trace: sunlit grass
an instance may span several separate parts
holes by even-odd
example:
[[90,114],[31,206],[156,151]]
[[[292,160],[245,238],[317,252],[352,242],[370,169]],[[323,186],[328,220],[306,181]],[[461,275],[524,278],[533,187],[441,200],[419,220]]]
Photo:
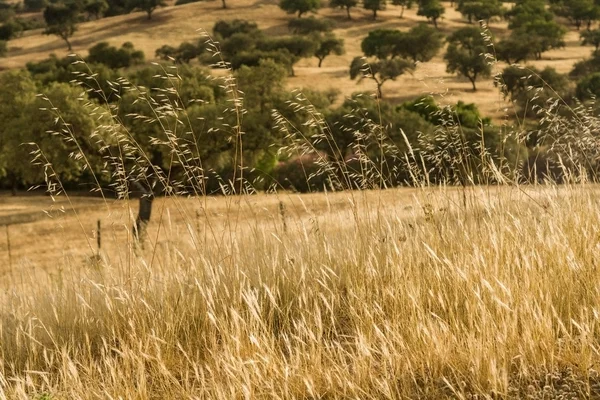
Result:
[[[1,296],[1,385],[3,398],[38,398],[45,394],[58,399],[90,398],[168,399],[191,398],[466,398],[473,395],[501,398],[557,398],[579,398],[599,395],[598,348],[600,273],[596,265],[600,252],[598,189],[594,186],[532,188],[492,188],[371,192],[313,196],[313,207],[302,207],[302,198],[294,197],[299,213],[290,204],[291,198],[263,198],[250,206],[258,213],[236,221],[244,201],[230,204],[229,211],[208,222],[214,233],[198,235],[194,220],[160,221],[165,230],[190,227],[170,244],[131,258],[128,263],[105,263],[92,272],[63,271],[53,284],[19,283]],[[278,215],[279,201],[287,202],[285,216]],[[264,208],[274,217],[270,221],[260,210]]]

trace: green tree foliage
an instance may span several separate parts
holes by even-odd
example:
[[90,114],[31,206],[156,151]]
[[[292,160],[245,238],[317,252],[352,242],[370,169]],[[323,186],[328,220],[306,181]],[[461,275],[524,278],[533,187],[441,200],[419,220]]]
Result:
[[490,76],[491,72],[491,67],[485,55],[489,52],[488,45],[482,36],[482,32],[479,28],[473,27],[466,27],[455,31],[447,40],[449,44],[444,58],[447,63],[447,72],[452,73],[456,73],[467,78],[472,83],[473,91],[477,90],[475,82],[477,78]]
[[44,9],[47,5],[48,2],[45,0],[23,0],[23,3],[25,11],[32,12],[40,11]]
[[8,21],[0,25],[0,40],[7,41],[17,37],[21,36],[23,31],[23,27],[19,21],[15,19],[15,20]]
[[577,28],[579,30],[582,24],[586,23],[589,30],[592,23],[600,17],[600,4],[594,0],[550,0],[551,6],[551,10],[557,15],[568,18]]
[[105,0],[85,0],[83,4],[83,11],[87,13],[87,19],[89,20],[93,18],[100,19],[109,8],[109,3]]
[[383,97],[382,87],[385,82],[391,80],[395,80],[406,72],[414,70],[414,63],[408,60],[400,58],[383,59],[379,59],[366,63],[364,58],[360,57],[355,57],[350,66],[350,78],[353,80],[358,78],[359,82],[365,79],[370,79],[375,82],[377,89],[377,94],[379,98]]
[[295,18],[289,21],[288,26],[289,29],[293,34],[306,35],[313,33],[317,33],[330,32],[333,28],[333,23],[330,19],[316,18],[312,16],[306,18]]
[[514,30],[522,27],[533,21],[537,20],[552,21],[554,17],[552,13],[546,7],[545,0],[517,0],[514,6],[504,14],[509,18],[509,29]]
[[320,44],[313,38],[305,36],[283,36],[260,40],[257,44],[257,49],[261,51],[270,52],[274,52],[283,50],[288,52],[290,54],[292,67],[290,72],[293,77],[294,75],[293,65],[302,58],[313,57]]
[[220,20],[216,22],[213,28],[213,33],[216,39],[221,40],[226,39],[230,37],[235,34],[240,34],[253,35],[259,32],[258,25],[254,22],[252,22],[240,19],[235,19],[230,21]]
[[367,37],[361,42],[361,49],[366,57],[376,57],[380,59],[393,58],[399,55],[398,49],[397,48],[403,37],[404,36],[402,32],[397,30],[383,29],[376,29],[369,32]]
[[341,8],[345,9],[347,13],[347,17],[350,21],[351,17],[350,9],[357,6],[358,4],[358,0],[330,0],[329,5],[330,7],[335,8]]
[[600,29],[596,29],[594,30],[590,30],[582,32],[580,36],[582,41],[582,45],[590,45],[594,46],[594,51],[597,53],[600,47]]
[[332,54],[341,55],[345,52],[343,39],[337,38],[331,31],[333,27],[333,23],[329,20],[325,19],[319,19],[312,17],[307,18],[299,18],[291,20],[288,26],[293,33],[307,36],[317,44],[314,50],[314,55],[319,61],[318,67],[321,67],[324,59]]
[[445,13],[445,9],[439,0],[419,0],[419,7],[417,13],[417,15],[426,17],[429,21],[433,22],[434,25],[437,29],[437,23],[438,19],[442,17]]
[[196,43],[184,42],[177,47],[165,45],[156,50],[155,55],[159,58],[165,60],[172,60],[178,64],[187,64],[197,58],[204,60],[203,56],[207,54],[205,40],[201,40]]
[[442,41],[443,35],[425,24],[418,24],[407,32],[403,32],[396,30],[381,29],[370,31],[368,35],[361,43],[361,48],[366,57],[376,57],[380,59],[399,57],[397,56],[408,58],[415,62],[424,62],[428,61],[438,53],[444,43]]
[[324,34],[317,37],[318,45],[313,55],[319,60],[318,67],[320,68],[325,58],[332,54],[337,55],[343,55],[345,52],[344,44],[344,40],[336,37],[333,33],[328,32]]
[[103,103],[117,101],[121,92],[121,87],[116,83],[121,75],[116,71],[102,64],[90,64],[74,63],[74,58],[68,57],[59,59],[55,55],[51,55],[48,59],[38,62],[33,62],[27,63],[26,68],[34,79],[43,85],[49,85],[54,82],[69,83],[74,80],[79,81],[81,85],[86,91],[89,97],[97,100]]
[[559,97],[566,100],[570,95],[570,85],[568,77],[563,74],[558,73],[554,68],[548,67],[540,71],[534,67],[524,67],[510,66],[505,68],[499,78],[495,83],[501,90],[505,97],[510,98],[513,103],[517,106],[519,115],[533,118],[537,118],[537,109],[544,106],[549,99],[555,99]]
[[106,0],[108,5],[108,8],[104,14],[106,17],[120,15],[130,12],[129,8],[128,10],[127,0]]
[[148,20],[151,20],[153,12],[159,7],[163,7],[167,5],[166,0],[126,0],[126,6],[129,11],[134,11],[138,10],[146,12]]
[[55,35],[61,37],[66,43],[70,52],[72,47],[69,40],[73,35],[76,30],[80,15],[78,3],[72,2],[57,3],[49,4],[44,11],[43,14],[44,19],[47,26],[44,32],[47,35]]
[[526,34],[518,33],[514,33],[507,38],[502,40],[495,44],[496,57],[500,60],[507,62],[508,64],[519,63],[527,60],[535,56],[535,51],[536,41]]
[[592,73],[596,72],[600,70],[600,53],[594,52],[591,58],[584,60],[575,63],[572,69],[569,74],[570,77],[575,78],[582,78]]
[[373,15],[373,19],[377,19],[377,12],[383,10],[385,10],[387,2],[387,0],[363,0],[363,7],[367,10],[368,10],[372,11]]
[[415,62],[426,62],[432,59],[439,51],[443,45],[443,40],[444,36],[436,30],[424,24],[418,24],[405,33],[398,49],[400,55],[411,59]]
[[393,5],[401,7],[400,19],[401,18],[403,18],[404,13],[405,9],[409,9],[413,7],[414,0],[392,0]]
[[592,98],[598,98],[600,95],[600,72],[594,72],[580,80],[577,84],[576,89],[576,96],[581,100],[586,100]]
[[460,100],[454,107],[440,107],[432,96],[424,96],[411,101],[406,102],[400,105],[400,107],[416,113],[420,115],[427,121],[436,126],[444,126],[450,124],[457,124],[466,128],[476,129],[482,125],[491,125],[492,122],[490,118],[484,118],[481,114],[476,105],[472,103],[468,104]]
[[537,59],[541,59],[542,53],[552,49],[564,47],[565,44],[563,39],[566,32],[565,28],[554,21],[554,15],[546,9],[546,5],[544,0],[519,0],[511,10],[506,13],[510,20],[509,27],[512,31],[511,36],[514,35],[515,39],[527,37],[533,52]]
[[500,17],[504,15],[505,9],[499,0],[459,0],[457,4],[457,10],[468,19],[469,23],[473,23],[473,20],[478,21],[483,20],[489,23],[489,20],[494,17]]
[[110,45],[106,42],[100,42],[89,49],[89,53],[86,59],[87,62],[95,64],[103,64],[112,69],[125,68],[143,63],[145,58],[143,52],[139,50],[136,50],[131,42],[126,42],[119,48]]
[[296,14],[300,18],[304,14],[308,12],[313,12],[320,8],[320,0],[280,0],[279,6],[283,10],[289,14]]
[[27,126],[23,113],[35,99],[37,88],[28,73],[22,71],[14,70],[0,74],[0,84],[3,88],[2,94],[4,101],[0,102],[0,118],[4,129],[0,137],[0,177],[8,179],[14,195],[18,186],[23,183],[34,182],[35,178],[39,178],[39,172],[36,174],[30,164],[25,161],[32,159],[29,153],[33,150],[22,144],[31,142],[33,138],[28,129],[23,128]]
[[[80,148],[92,166],[99,169],[103,164],[99,162],[96,141],[91,139],[96,123],[81,99],[81,90],[66,84],[55,83],[39,89],[26,71],[11,71],[0,75],[0,83],[4,89],[4,96],[10,96],[10,100],[4,101],[0,107],[0,118],[3,124],[3,134],[0,140],[2,144],[0,152],[0,174],[8,179],[14,192],[18,185],[26,185],[41,182],[45,174],[53,179],[59,179],[63,182],[75,181],[87,172],[88,165],[81,156]],[[36,157],[36,166],[26,162]],[[35,96],[40,91],[44,92],[44,96]]]

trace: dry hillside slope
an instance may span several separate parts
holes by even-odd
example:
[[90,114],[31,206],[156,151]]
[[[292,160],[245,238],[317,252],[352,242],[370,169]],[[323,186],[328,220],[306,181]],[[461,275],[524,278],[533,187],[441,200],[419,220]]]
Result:
[[[210,32],[215,22],[220,19],[242,18],[256,22],[271,35],[287,34],[287,22],[292,16],[285,14],[274,0],[233,0],[228,9],[221,9],[221,2],[211,1],[165,7],[156,11],[152,20],[148,21],[144,13],[136,13],[108,18],[81,24],[72,40],[74,52],[83,55],[89,47],[103,40],[118,46],[127,41],[134,43],[136,47],[144,51],[148,59],[153,60],[156,49],[165,44],[174,45],[199,38],[203,30]],[[336,20],[336,34],[345,39],[346,54],[342,56],[332,56],[326,59],[322,68],[317,68],[317,58],[300,60],[296,68],[297,76],[289,79],[288,84],[290,88],[310,87],[317,89],[337,88],[344,96],[359,91],[375,91],[374,85],[369,81],[358,84],[350,80],[348,72],[349,64],[354,57],[361,55],[360,43],[370,30],[381,28],[393,28],[406,30],[425,19],[416,15],[416,7],[405,12],[404,18],[399,18],[399,8],[391,5],[374,22],[369,11],[358,8],[352,10],[354,20],[348,21],[345,16],[345,11],[322,8],[317,15]],[[419,65],[414,74],[401,77],[396,82],[385,82],[384,95],[388,100],[403,101],[427,93],[436,94],[442,103],[454,103],[459,100],[477,103],[485,114],[493,116],[497,121],[512,113],[512,108],[502,98],[490,79],[478,83],[478,91],[473,93],[467,80],[447,74],[442,52],[430,62]],[[41,30],[28,32],[23,37],[10,41],[8,58],[0,59],[0,68],[22,67],[29,61],[40,61],[52,53],[62,56],[67,54],[64,42],[55,36],[44,36]],[[566,38],[567,48],[546,52],[541,60],[529,63],[538,67],[551,66],[564,73],[570,70],[574,62],[589,57],[592,47],[580,45],[578,32],[570,25],[570,30]],[[467,24],[466,20],[446,1],[447,10],[444,18],[440,23],[440,29],[446,34]],[[507,32],[507,22],[497,21],[489,24],[494,35],[501,36]],[[497,73],[505,66],[502,62],[493,67]]]

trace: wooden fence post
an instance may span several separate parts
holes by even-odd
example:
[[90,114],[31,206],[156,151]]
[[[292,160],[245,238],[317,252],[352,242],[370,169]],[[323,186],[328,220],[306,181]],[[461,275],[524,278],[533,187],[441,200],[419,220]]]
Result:
[[9,268],[11,276],[12,276],[13,271],[12,270],[12,262],[11,245],[10,241],[9,224],[5,225],[6,238],[8,254],[9,266]]
[[101,249],[101,220],[98,220],[97,223],[97,238],[98,254],[99,256]]

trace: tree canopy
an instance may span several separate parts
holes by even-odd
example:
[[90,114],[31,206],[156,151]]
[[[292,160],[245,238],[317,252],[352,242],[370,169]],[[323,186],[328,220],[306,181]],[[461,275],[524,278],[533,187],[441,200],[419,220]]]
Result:
[[47,26],[43,34],[60,36],[66,43],[70,52],[72,50],[72,46],[69,40],[76,31],[80,13],[79,6],[76,2],[72,1],[69,2],[48,4],[43,13],[44,20]]
[[456,73],[467,78],[472,83],[473,91],[477,90],[475,82],[477,78],[490,76],[491,72],[491,67],[485,55],[490,51],[489,46],[484,39],[480,28],[472,27],[466,27],[455,31],[447,40],[449,44],[444,58],[447,63],[447,72],[452,73]]

